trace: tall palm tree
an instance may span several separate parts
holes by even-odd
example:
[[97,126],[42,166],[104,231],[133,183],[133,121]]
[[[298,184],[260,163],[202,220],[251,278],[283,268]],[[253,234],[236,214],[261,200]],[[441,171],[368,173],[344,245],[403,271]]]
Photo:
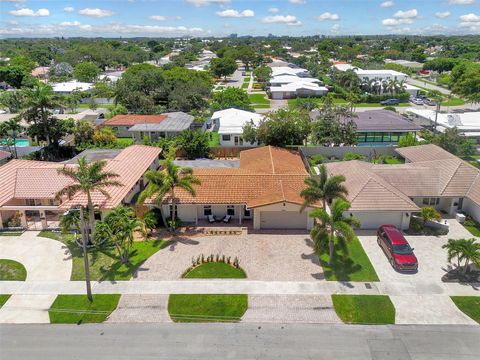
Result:
[[316,209],[311,212],[310,216],[317,220],[310,234],[313,242],[315,251],[319,253],[323,251],[328,247],[329,255],[329,265],[331,265],[333,261],[335,241],[342,250],[343,256],[348,256],[348,251],[347,242],[351,241],[355,238],[355,234],[351,226],[360,227],[360,223],[358,219],[354,217],[344,217],[342,214],[350,208],[350,203],[341,199],[336,199],[333,201],[330,214],[324,209]]
[[22,131],[22,127],[19,123],[20,119],[16,117],[9,120],[3,123],[6,131],[10,131],[12,135],[14,150],[14,155],[16,159],[18,156],[17,152],[16,139],[18,134]]
[[440,92],[441,91],[435,90],[431,90],[428,92],[428,96],[434,101],[436,105],[435,114],[434,128],[434,132],[436,132],[437,128],[438,118],[438,114],[440,111],[441,102],[445,99],[445,95]]
[[62,105],[58,96],[53,91],[52,86],[43,83],[39,83],[32,88],[23,88],[22,91],[23,102],[21,116],[29,123],[39,124],[43,127],[48,146],[51,144],[48,127],[49,121],[49,117],[52,115],[51,110]]
[[200,180],[197,177],[193,176],[193,170],[188,167],[182,167],[175,164],[171,159],[167,159],[164,164],[164,168],[158,171],[150,170],[145,173],[145,177],[148,182],[148,184],[145,189],[140,195],[138,200],[141,205],[148,198],[155,197],[155,202],[159,205],[161,205],[163,198],[168,194],[170,198],[172,208],[171,215],[171,226],[175,231],[176,209],[176,204],[177,200],[175,196],[175,190],[179,188],[183,189],[193,196],[197,195],[193,186],[201,184]]
[[104,169],[107,163],[106,161],[96,161],[88,164],[86,157],[83,157],[78,160],[78,167],[69,167],[65,166],[57,170],[59,174],[66,176],[75,181],[70,185],[68,185],[62,189],[56,194],[56,198],[59,199],[66,195],[70,198],[79,192],[87,195],[87,204],[89,219],[89,226],[91,237],[92,237],[90,243],[93,243],[94,220],[94,205],[92,199],[92,192],[97,191],[104,195],[107,199],[110,198],[110,194],[107,192],[106,188],[113,186],[123,186],[119,181],[115,180],[119,175],[115,173],[106,171]]
[[323,209],[326,209],[326,203],[335,198],[340,198],[346,201],[346,196],[348,192],[347,188],[342,183],[347,179],[342,175],[337,175],[328,177],[326,166],[322,164],[319,168],[320,175],[316,176],[312,176],[304,180],[307,187],[301,191],[300,195],[304,200],[300,210],[302,211],[307,207],[319,201],[322,201]]

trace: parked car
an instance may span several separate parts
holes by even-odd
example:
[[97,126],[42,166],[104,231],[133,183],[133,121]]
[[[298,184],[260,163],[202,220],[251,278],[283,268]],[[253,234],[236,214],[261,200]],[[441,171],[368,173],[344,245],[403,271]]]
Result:
[[410,100],[413,104],[419,105],[423,105],[424,103],[422,99],[420,98],[414,98]]
[[386,99],[388,100],[381,101],[380,104],[383,105],[396,105],[400,104],[400,100],[398,99]]
[[377,242],[388,258],[393,268],[398,271],[409,271],[416,272],[418,269],[418,261],[411,247],[399,229],[393,225],[383,225],[378,228],[377,235]]
[[423,101],[425,105],[433,106],[436,105],[434,101],[430,99],[426,98],[428,99],[424,99],[424,101]]

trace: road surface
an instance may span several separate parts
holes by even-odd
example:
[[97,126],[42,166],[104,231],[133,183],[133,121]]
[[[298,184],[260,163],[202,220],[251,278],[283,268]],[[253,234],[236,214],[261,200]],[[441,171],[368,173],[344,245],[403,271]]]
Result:
[[435,85],[429,83],[424,81],[408,78],[407,83],[414,86],[426,88],[432,90],[436,90],[442,93],[447,95],[451,93],[451,91],[442,87]]
[[480,326],[398,326],[311,325],[301,324],[290,325],[240,324],[152,324],[146,325],[124,324],[98,324],[92,325],[0,325],[0,359],[46,359],[53,360],[76,359],[214,359],[333,359],[337,360],[346,359],[362,360],[367,359],[437,360],[464,359],[478,360],[480,352]]

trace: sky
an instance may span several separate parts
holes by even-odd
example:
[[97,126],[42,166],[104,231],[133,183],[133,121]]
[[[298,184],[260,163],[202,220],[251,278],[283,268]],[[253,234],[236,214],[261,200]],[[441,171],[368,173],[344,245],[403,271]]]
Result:
[[0,0],[0,37],[54,37],[58,36],[111,37],[127,37],[150,36],[154,37],[203,36],[227,36],[232,33],[240,35],[264,36],[269,34],[298,36],[315,35],[348,35],[421,34],[426,35],[447,34],[480,34],[480,0],[269,0],[64,0]]

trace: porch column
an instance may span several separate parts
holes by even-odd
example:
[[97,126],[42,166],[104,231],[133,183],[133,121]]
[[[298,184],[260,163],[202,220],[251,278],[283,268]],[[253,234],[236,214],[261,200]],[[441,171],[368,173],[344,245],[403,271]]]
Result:
[[26,217],[26,215],[24,210],[20,211],[19,210],[21,217],[21,226],[26,229],[28,228]]
[[242,222],[242,217],[243,209],[243,205],[240,205],[239,218],[239,223],[241,226]]
[[2,213],[0,210],[0,229],[3,229],[3,222]]
[[42,226],[42,229],[47,229],[48,227],[47,221],[46,218],[45,210],[40,210],[40,218]]
[[195,203],[194,208],[195,206],[195,225],[198,225],[198,207]]

